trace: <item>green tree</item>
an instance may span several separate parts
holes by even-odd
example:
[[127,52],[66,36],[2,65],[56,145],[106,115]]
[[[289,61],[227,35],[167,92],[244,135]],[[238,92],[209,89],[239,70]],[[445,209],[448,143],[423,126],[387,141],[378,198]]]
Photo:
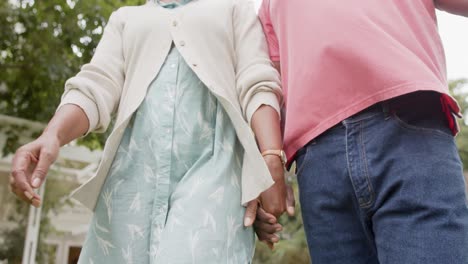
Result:
[[[111,12],[121,6],[141,4],[146,0],[97,0],[93,1],[75,0],[51,0],[45,1],[12,0],[8,1],[0,1],[0,113],[42,122],[47,122],[52,116],[60,100],[65,81],[78,72],[81,66],[90,60]],[[99,136],[95,134],[90,136],[82,142],[93,148],[101,147],[106,135]]]
[[[0,234],[3,239],[0,245],[0,260],[8,260],[8,263],[21,263],[23,251],[25,235],[27,228],[27,217],[29,210],[29,206],[25,203],[13,197],[11,197],[12,202],[15,203],[16,210],[16,214],[12,215],[9,215],[9,221],[17,224],[16,228],[6,230]],[[50,173],[48,177],[41,217],[41,225],[39,238],[44,238],[53,233],[58,233],[51,224],[48,215],[52,210],[58,210],[66,204],[70,205],[70,201],[66,199],[62,199],[72,190],[73,186],[57,177],[57,172],[53,173]],[[40,239],[37,250],[37,255],[36,259],[38,263],[49,263],[44,260],[50,259],[53,260],[55,252],[51,250],[52,248],[46,244]]]
[[[51,118],[60,99],[65,81],[79,71],[80,66],[89,61],[100,38],[107,20],[111,12],[121,6],[143,4],[146,0],[97,0],[93,1],[77,0],[52,0],[42,1],[20,0],[0,1],[0,113],[42,122],[46,122]],[[10,216],[10,220],[18,224],[17,228],[7,231],[0,235],[4,240],[0,244],[0,260],[8,259],[10,263],[20,263],[23,247],[28,210],[28,206],[24,203],[16,201],[16,210],[19,214]],[[57,210],[68,202],[60,198],[66,195],[72,189],[67,184],[56,179],[53,175],[49,175],[46,187],[46,193],[41,221],[40,237],[44,237],[54,231],[48,218],[50,210]],[[18,131],[26,128],[7,128],[0,124],[0,129],[7,130],[9,137],[6,147],[1,151],[5,154],[12,153],[18,146]],[[99,135],[93,134],[80,142],[92,148],[100,148],[103,144],[106,135]],[[37,263],[45,263],[49,249],[44,243],[40,243],[38,247]],[[41,131],[36,131],[34,135],[38,135]]]
[[450,89],[453,95],[457,100],[461,109],[461,112],[465,119],[459,121],[460,129],[461,129],[459,134],[457,137],[457,143],[459,150],[460,156],[464,166],[466,172],[468,169],[468,119],[467,121],[468,115],[468,79],[461,79],[450,82]]
[[[20,0],[0,1],[0,113],[42,122],[48,122],[60,100],[65,80],[79,71],[80,66],[89,61],[101,36],[104,27],[111,12],[120,6],[143,4],[147,0],[96,0],[92,1],[78,0],[52,0],[42,1]],[[259,245],[256,252],[255,263],[292,263],[296,264],[309,263],[309,260],[300,213],[296,217],[290,218],[284,215],[280,220],[285,227],[281,235],[282,240],[273,253],[264,245]],[[25,217],[28,208],[22,203],[18,202],[17,209],[20,216],[12,216],[20,227],[4,235],[6,242],[0,245],[0,260],[5,255],[15,264],[15,257],[21,254],[24,235]],[[63,205],[59,198],[69,190],[70,186],[64,186],[52,177],[47,184],[46,207],[43,214],[41,237],[54,230],[48,225],[47,212]],[[462,88],[468,80],[459,80],[451,83],[450,87],[460,103],[463,114],[468,115],[467,89]],[[468,131],[466,123],[460,122],[462,130],[457,140],[463,162],[468,165]],[[92,134],[80,142],[92,148],[101,148],[107,135]],[[16,135],[13,133],[5,151],[10,154],[18,145]],[[46,252],[45,245],[41,243],[39,252]],[[38,260],[40,264],[44,255],[39,255]],[[298,184],[293,181],[296,191]]]

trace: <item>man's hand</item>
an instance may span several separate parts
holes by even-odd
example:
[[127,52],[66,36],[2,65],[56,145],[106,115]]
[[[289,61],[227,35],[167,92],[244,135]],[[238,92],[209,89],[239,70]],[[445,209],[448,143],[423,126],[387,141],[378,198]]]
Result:
[[245,215],[244,221],[244,225],[247,227],[252,226],[254,223],[254,228],[260,241],[265,242],[272,250],[274,243],[279,242],[279,236],[275,234],[282,230],[282,226],[278,223],[276,217],[271,214],[267,213],[263,208],[259,207],[259,200],[254,200],[248,203]]
[[18,149],[13,159],[12,166],[12,170],[10,178],[10,187],[12,192],[18,197],[24,201],[31,204],[36,207],[40,207],[41,200],[40,196],[32,190],[39,188],[44,181],[51,165],[56,159],[58,155],[60,146],[59,140],[57,138],[48,136],[41,136],[40,138]]
[[262,208],[258,208],[257,213],[256,220],[254,224],[254,228],[259,240],[267,244],[268,247],[273,250],[275,243],[279,242],[279,236],[275,233],[282,231],[283,227],[278,223],[277,218],[273,215],[268,213]]

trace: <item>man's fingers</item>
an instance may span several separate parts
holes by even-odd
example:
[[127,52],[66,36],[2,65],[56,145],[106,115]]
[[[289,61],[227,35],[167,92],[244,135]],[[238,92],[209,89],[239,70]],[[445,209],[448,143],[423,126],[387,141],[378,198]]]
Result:
[[287,185],[287,191],[286,204],[287,212],[289,216],[294,216],[295,212],[295,201],[294,192],[291,186],[289,185]]
[[44,180],[48,172],[50,165],[53,163],[54,159],[54,154],[49,151],[45,149],[42,149],[40,154],[38,163],[33,173],[31,181],[31,184],[33,188],[39,188],[42,183]]
[[279,242],[280,239],[278,235],[276,234],[271,234],[265,233],[261,232],[263,233],[257,233],[258,239],[263,242],[268,242],[275,243]]
[[258,206],[258,202],[257,200],[253,200],[248,203],[247,206],[244,219],[244,226],[248,227],[252,225],[254,222],[256,218],[257,210]]
[[258,232],[265,232],[271,234],[282,231],[282,226],[279,224],[271,224],[259,221],[255,221],[254,226],[257,231],[258,229]]
[[264,243],[271,249],[269,250],[274,250],[274,243],[268,241],[264,241]]
[[277,223],[277,219],[275,216],[271,214],[266,212],[261,206],[257,211],[257,220],[260,221],[268,223],[273,224]]

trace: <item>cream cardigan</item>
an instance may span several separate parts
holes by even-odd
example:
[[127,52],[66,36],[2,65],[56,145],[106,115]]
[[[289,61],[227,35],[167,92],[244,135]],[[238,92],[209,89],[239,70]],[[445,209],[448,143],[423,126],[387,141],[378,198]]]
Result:
[[279,112],[279,104],[282,100],[280,86],[279,75],[270,62],[262,29],[255,12],[253,1],[247,0],[195,0],[188,4],[173,10],[163,8],[151,1],[141,6],[120,8],[111,15],[101,40],[90,63],[83,66],[77,75],[66,82],[65,89],[60,106],[67,104],[75,104],[82,108],[89,120],[90,126],[89,131],[104,132],[109,125],[112,117],[116,113],[116,124],[106,143],[101,162],[95,175],[73,192],[71,196],[93,211],[99,194],[105,180],[124,131],[132,115],[137,109],[144,98],[151,81],[156,77],[173,43],[193,70],[217,98],[225,109],[235,128],[239,139],[245,151],[242,172],[242,205],[254,199],[274,183],[267,167],[257,147],[254,135],[248,124],[254,112],[263,104],[272,106]]

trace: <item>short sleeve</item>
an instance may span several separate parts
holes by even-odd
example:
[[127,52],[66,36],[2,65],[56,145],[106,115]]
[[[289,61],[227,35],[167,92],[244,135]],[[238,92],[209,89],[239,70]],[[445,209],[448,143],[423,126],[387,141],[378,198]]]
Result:
[[268,44],[270,59],[275,62],[280,61],[280,56],[278,40],[270,17],[270,0],[263,0],[261,7],[260,7],[258,15],[261,21],[264,33],[265,33]]

